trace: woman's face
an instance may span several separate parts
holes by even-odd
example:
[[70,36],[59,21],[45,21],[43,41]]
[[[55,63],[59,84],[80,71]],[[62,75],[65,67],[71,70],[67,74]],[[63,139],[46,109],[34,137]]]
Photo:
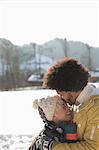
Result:
[[67,106],[66,102],[62,100],[58,100],[57,104],[56,105],[55,113],[54,114],[53,121],[57,122],[64,121],[70,121],[72,118],[72,112],[68,106]]

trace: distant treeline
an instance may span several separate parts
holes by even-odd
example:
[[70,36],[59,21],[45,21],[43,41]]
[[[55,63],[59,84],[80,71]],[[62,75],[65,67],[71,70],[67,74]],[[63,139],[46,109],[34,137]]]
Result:
[[[32,74],[36,70],[31,69],[27,63],[28,61],[32,59],[32,60],[34,59],[34,55],[30,54],[28,50],[28,54],[26,51],[22,51],[18,48],[20,47],[15,46],[10,42],[6,40],[2,39],[2,43],[0,43],[0,90],[15,90],[16,88],[28,86],[30,84],[27,81],[28,76]],[[26,65],[27,64],[27,67]]]

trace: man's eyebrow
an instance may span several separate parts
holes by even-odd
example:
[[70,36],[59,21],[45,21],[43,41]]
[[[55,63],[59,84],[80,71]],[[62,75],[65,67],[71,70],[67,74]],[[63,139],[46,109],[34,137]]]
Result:
[[60,99],[64,102],[66,102],[64,103],[68,105],[68,103],[71,107],[72,105],[68,100],[68,102],[66,101],[62,98]]
[[66,103],[69,103],[67,102],[66,102],[62,97],[61,100]]
[[59,95],[59,90],[57,90],[56,91]]

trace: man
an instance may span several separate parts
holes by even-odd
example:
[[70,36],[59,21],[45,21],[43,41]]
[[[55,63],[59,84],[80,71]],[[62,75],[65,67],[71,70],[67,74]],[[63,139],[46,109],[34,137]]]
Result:
[[75,59],[71,58],[65,58],[58,61],[58,62],[51,67],[50,67],[48,71],[45,75],[44,77],[44,81],[43,86],[50,89],[55,89],[57,92],[66,103],[73,108],[75,112],[74,115],[74,120],[77,124],[78,125],[77,129],[79,142],[75,143],[65,143],[51,142],[54,143],[50,145],[51,149],[54,150],[99,150],[99,88],[95,88],[93,85],[89,84],[88,83],[89,74],[87,69]]

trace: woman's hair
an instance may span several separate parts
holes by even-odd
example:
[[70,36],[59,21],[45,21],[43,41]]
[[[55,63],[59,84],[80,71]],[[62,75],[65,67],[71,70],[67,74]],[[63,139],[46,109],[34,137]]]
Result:
[[88,69],[81,64],[75,59],[71,58],[66,58],[68,57],[64,58],[60,60],[55,64],[49,68],[48,72],[45,74],[43,83],[43,87],[50,88],[48,89],[53,89],[61,91],[75,91],[75,92],[83,90],[83,88],[87,85],[88,81],[89,73],[88,74]]
[[39,106],[38,109],[40,116],[45,124],[49,123],[48,122],[48,121],[43,111]]
[[42,108],[38,107],[38,110],[39,114],[45,125],[46,126],[50,126],[50,127],[54,125],[54,128],[56,124],[53,120],[51,121],[47,120],[47,119],[44,113]]

